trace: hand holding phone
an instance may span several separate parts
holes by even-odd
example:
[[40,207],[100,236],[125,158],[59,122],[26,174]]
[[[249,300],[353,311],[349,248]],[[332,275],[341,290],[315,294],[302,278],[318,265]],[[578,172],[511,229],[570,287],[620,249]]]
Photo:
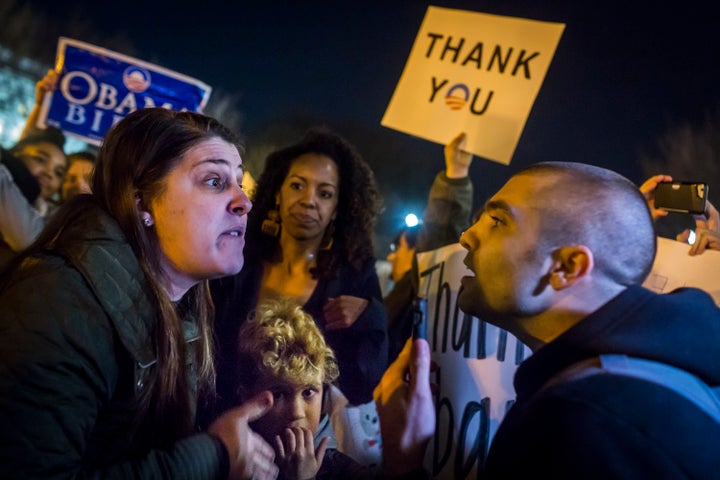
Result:
[[420,338],[427,339],[427,299],[419,296],[413,300],[413,314],[412,337],[414,339]]
[[668,211],[698,215],[706,213],[706,206],[709,189],[707,183],[699,182],[675,181],[671,182],[660,182],[655,190],[654,197],[654,202],[655,208],[661,208]]

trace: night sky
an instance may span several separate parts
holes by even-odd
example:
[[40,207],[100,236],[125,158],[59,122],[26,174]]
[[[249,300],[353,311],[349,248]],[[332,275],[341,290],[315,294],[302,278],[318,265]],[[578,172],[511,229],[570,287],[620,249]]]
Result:
[[637,160],[665,131],[684,122],[697,123],[717,108],[720,99],[719,28],[698,1],[660,5],[656,2],[637,2],[439,1],[285,2],[273,1],[234,2],[234,7],[211,1],[186,6],[184,2],[122,2],[123,12],[110,10],[106,3],[65,0],[61,2],[33,2],[58,15],[80,3],[84,14],[109,34],[124,34],[136,45],[138,57],[197,78],[226,93],[237,95],[250,161],[254,145],[271,126],[290,122],[324,123],[353,141],[375,170],[388,207],[379,222],[379,255],[384,256],[386,243],[406,208],[419,212],[435,173],[443,167],[442,146],[382,127],[380,121],[396,86],[428,5],[563,23],[567,25],[509,167],[478,158],[471,168],[477,207],[517,168],[541,160],[580,161],[615,169],[637,183],[645,179]]

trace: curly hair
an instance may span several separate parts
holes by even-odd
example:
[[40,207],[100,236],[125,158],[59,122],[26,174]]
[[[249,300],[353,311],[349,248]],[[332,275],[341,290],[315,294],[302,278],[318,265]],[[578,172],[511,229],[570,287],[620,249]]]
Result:
[[318,252],[317,267],[311,272],[315,278],[331,279],[338,270],[342,258],[359,270],[365,260],[374,256],[373,233],[377,217],[382,210],[382,200],[375,181],[374,173],[353,145],[325,127],[315,127],[308,130],[300,142],[274,152],[268,156],[265,167],[258,180],[253,205],[248,221],[248,245],[254,245],[258,250],[259,258],[267,262],[277,256],[279,245],[277,238],[267,236],[261,232],[261,225],[270,210],[276,209],[276,195],[285,180],[293,161],[302,155],[309,153],[324,155],[332,159],[337,166],[339,178],[339,196],[337,208],[338,215],[334,221],[333,244],[331,249]]
[[296,304],[288,299],[266,301],[259,306],[242,325],[239,335],[239,345],[240,359],[238,366],[239,393],[241,398],[246,397],[258,381],[268,379],[285,381],[294,384],[309,383],[320,376],[324,384],[334,384],[339,375],[338,364],[334,353],[328,345],[312,317]]

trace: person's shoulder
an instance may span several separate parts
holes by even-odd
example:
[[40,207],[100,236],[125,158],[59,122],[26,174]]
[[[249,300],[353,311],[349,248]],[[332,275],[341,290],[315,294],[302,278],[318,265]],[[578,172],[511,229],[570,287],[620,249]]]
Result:
[[642,316],[664,317],[668,322],[670,319],[689,318],[694,318],[717,319],[720,315],[720,307],[716,304],[715,300],[707,291],[693,287],[683,287],[664,293],[647,292],[645,298],[637,297],[642,304]]
[[82,345],[90,338],[95,343],[100,343],[100,338],[112,338],[110,331],[112,327],[102,305],[81,274],[62,258],[57,256],[45,255],[26,259],[22,267],[9,274],[0,292],[0,307],[4,325],[8,327],[7,334],[21,338],[43,345],[49,342],[55,345],[65,344]]
[[[515,404],[503,420],[494,439],[490,454],[494,471],[506,471],[518,462],[535,465],[540,471],[552,468],[566,458],[580,471],[591,465],[597,466],[597,475],[612,476],[604,463],[596,465],[598,459],[614,458],[618,465],[631,462],[647,474],[661,464],[675,467],[682,465],[682,471],[695,468],[704,469],[708,464],[706,460],[720,439],[720,424],[714,422],[700,409],[680,395],[656,383],[621,375],[597,374],[557,384]],[[702,431],[702,443],[697,443],[697,431]],[[573,452],[572,460],[566,457],[568,450]],[[661,457],[656,452],[666,452]],[[708,478],[701,475],[696,478]]]
[[716,311],[720,311],[712,296],[706,291],[699,288],[691,287],[680,287],[670,292],[662,297],[670,304],[689,305],[695,305],[702,308],[710,308]]

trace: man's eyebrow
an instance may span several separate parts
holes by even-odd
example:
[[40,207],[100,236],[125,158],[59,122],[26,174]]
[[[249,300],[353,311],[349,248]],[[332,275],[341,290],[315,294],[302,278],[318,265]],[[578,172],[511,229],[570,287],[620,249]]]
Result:
[[509,216],[514,218],[513,210],[508,203],[502,200],[491,200],[486,202],[483,208],[483,213],[491,211],[500,210],[504,212]]

